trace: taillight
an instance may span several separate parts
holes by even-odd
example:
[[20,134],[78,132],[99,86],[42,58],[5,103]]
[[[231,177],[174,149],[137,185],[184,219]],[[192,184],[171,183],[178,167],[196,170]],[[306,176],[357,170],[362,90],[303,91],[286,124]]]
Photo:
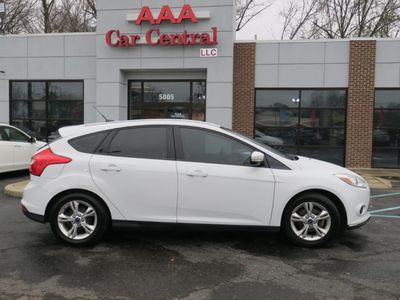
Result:
[[31,174],[35,176],[41,176],[41,175],[47,166],[59,164],[67,164],[73,160],[70,158],[54,154],[49,147],[46,149],[36,154],[32,157],[32,161],[29,169],[30,173]]

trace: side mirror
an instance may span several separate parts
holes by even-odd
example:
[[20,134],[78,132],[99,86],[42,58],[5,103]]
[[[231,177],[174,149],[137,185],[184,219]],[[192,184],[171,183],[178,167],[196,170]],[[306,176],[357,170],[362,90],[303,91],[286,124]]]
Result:
[[37,139],[36,141],[36,138],[32,137],[30,137],[28,141],[28,142],[32,144],[36,143]]
[[261,166],[265,161],[265,154],[263,153],[258,151],[254,151],[251,155],[251,164],[258,166]]

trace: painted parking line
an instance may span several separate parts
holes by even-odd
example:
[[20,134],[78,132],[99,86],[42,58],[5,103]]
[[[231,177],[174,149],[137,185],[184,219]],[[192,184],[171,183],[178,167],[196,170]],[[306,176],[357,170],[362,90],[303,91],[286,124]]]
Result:
[[[395,206],[397,207],[392,207],[381,209],[370,211],[369,211],[372,217],[377,218],[397,219],[400,219],[400,215],[393,215],[379,214],[382,213],[396,210],[400,210],[400,206]],[[398,191],[397,193],[393,193],[376,195],[371,196],[371,200],[387,197],[394,196],[400,196],[400,194]]]
[[384,194],[371,196],[370,198],[373,199],[386,197],[395,196],[400,196],[400,193],[390,193],[388,194]]
[[400,216],[392,215],[379,215],[371,214],[372,217],[377,218],[385,218],[396,219],[400,219]]
[[381,209],[370,211],[368,211],[372,214],[383,212],[396,210],[400,210],[400,206],[396,206],[398,207],[393,207],[382,209]]

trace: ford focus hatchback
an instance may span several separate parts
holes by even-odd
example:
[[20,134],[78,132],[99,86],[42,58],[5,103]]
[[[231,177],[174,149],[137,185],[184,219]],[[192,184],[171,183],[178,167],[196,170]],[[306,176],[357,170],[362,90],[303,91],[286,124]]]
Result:
[[169,225],[180,225],[195,224],[237,227],[244,226],[249,229],[282,230],[289,240],[298,245],[312,247],[323,245],[342,229],[361,226],[369,220],[368,208],[370,197],[370,190],[364,179],[347,169],[328,163],[304,157],[288,156],[255,141],[216,125],[202,122],[174,120],[140,120],[68,127],[60,129],[61,138],[42,149],[33,156],[30,168],[31,180],[24,192],[22,208],[26,216],[36,221],[50,224],[53,232],[59,239],[72,245],[89,245],[98,242],[109,228],[117,226],[155,223]]

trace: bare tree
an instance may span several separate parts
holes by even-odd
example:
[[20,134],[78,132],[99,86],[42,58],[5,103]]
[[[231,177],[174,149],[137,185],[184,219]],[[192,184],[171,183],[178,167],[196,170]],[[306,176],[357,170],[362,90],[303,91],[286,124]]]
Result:
[[264,11],[271,6],[274,0],[236,0],[236,31],[240,31],[242,29],[253,19]]
[[36,1],[28,0],[6,0],[5,2],[6,12],[5,17],[1,20],[0,25],[0,32],[7,34],[32,33],[36,31],[36,28],[34,22],[33,14]]
[[41,0],[41,20],[43,25],[43,29],[44,33],[49,33],[54,32],[52,28],[55,20],[60,12],[59,12],[57,8],[57,4],[56,0]]
[[61,0],[61,3],[58,8],[59,13],[58,13],[53,25],[53,32],[89,32],[95,30],[95,24],[94,19],[92,13],[86,10],[87,4],[86,0]]
[[326,38],[374,37],[394,37],[399,35],[400,29],[400,0],[310,0],[305,2],[305,6],[301,9],[293,4],[286,9],[282,13],[284,24],[281,37],[290,39],[297,38],[309,38],[313,37]]
[[96,9],[96,4],[95,0],[40,0],[40,7],[37,8],[37,23],[41,25],[39,31],[47,33],[54,32],[79,32],[94,31],[96,23],[95,21]]
[[97,17],[97,11],[96,4],[96,0],[86,0],[85,11],[91,15],[93,19],[96,19]]
[[291,0],[288,5],[280,14],[283,19],[281,38],[282,40],[286,37],[289,39],[293,39],[298,36],[305,37],[307,34],[307,38],[312,38],[314,33],[312,30],[306,30],[306,25],[309,20],[315,16],[318,11],[318,5],[320,0],[302,0],[300,5],[299,1]]

